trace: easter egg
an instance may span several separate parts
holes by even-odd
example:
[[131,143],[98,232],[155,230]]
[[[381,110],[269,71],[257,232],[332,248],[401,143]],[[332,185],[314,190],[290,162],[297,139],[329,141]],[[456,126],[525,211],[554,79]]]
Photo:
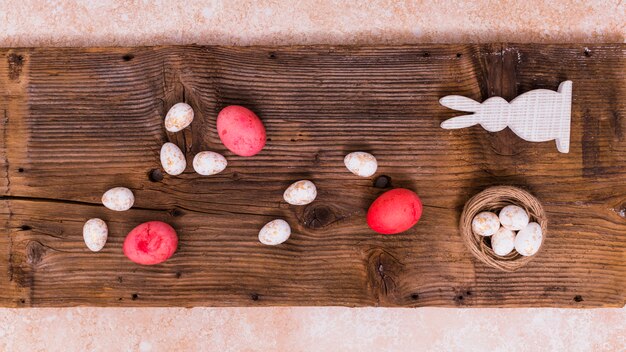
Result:
[[498,215],[492,212],[485,211],[478,214],[473,218],[472,223],[472,229],[475,234],[482,236],[491,236],[497,232],[501,225],[499,220]]
[[218,134],[223,144],[232,152],[240,156],[252,156],[260,152],[265,145],[266,139],[266,133],[263,124],[256,114],[245,107],[232,105],[222,109],[218,115],[217,120],[217,126]]
[[166,130],[170,132],[178,132],[182,130],[191,124],[193,120],[194,116],[194,112],[190,105],[183,103],[177,103],[171,107],[166,116],[164,122]]
[[345,156],[344,163],[347,169],[357,176],[366,177],[372,176],[376,172],[378,164],[376,158],[371,154],[364,152],[352,152]]
[[514,231],[518,231],[524,228],[528,225],[529,221],[529,216],[527,212],[522,208],[516,205],[508,205],[503,208],[499,213],[499,219],[502,225],[503,226]]
[[131,190],[125,187],[115,187],[105,192],[102,197],[102,201],[103,205],[109,209],[116,211],[125,211],[129,209],[133,206],[134,202],[134,196]]
[[294,183],[288,187],[285,191],[283,195],[284,200],[288,203],[294,205],[305,205],[310,203],[314,201],[317,195],[317,191],[316,187],[314,183],[308,180],[301,180]]
[[535,222],[530,222],[526,227],[519,231],[515,239],[515,250],[520,254],[524,256],[531,256],[537,253],[542,244],[543,236],[542,230],[540,225]]
[[139,225],[129,232],[125,239],[123,246],[123,252],[130,260],[138,264],[147,265],[152,265],[162,263],[172,256],[177,249],[178,239],[176,232],[171,226],[163,222],[157,221],[150,221]]
[[210,151],[204,151],[199,153],[194,157],[193,162],[193,168],[198,174],[207,176],[212,175],[219,173],[225,169],[227,165],[227,160],[220,154]]
[[96,252],[101,250],[104,246],[107,240],[108,234],[108,228],[105,222],[98,218],[92,218],[85,223],[83,227],[83,235],[84,241],[86,245],[91,251]]
[[497,231],[491,238],[491,246],[495,254],[499,256],[505,256],[509,254],[514,249],[515,245],[515,238],[516,234],[511,230],[504,227],[500,227]]
[[174,176],[179,175],[185,171],[186,165],[186,160],[184,155],[180,148],[177,145],[170,142],[166,142],[162,147],[160,153],[160,159],[162,166],[166,173]]
[[385,192],[374,201],[369,208],[367,214],[367,223],[370,228],[375,231],[382,234],[396,234],[408,230],[418,222],[422,213],[422,203],[417,194],[410,190],[399,188]]
[[282,243],[286,241],[289,237],[291,233],[291,229],[288,223],[284,220],[280,219],[276,219],[267,223],[260,231],[258,237],[260,242],[266,245],[277,245]]

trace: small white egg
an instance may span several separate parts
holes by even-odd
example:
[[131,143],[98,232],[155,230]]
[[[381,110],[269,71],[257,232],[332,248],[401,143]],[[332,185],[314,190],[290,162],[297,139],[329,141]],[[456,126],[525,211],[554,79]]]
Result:
[[371,154],[364,152],[353,152],[345,156],[344,163],[349,171],[358,176],[365,177],[372,176],[376,172],[377,168],[377,161],[375,157]]
[[472,229],[475,234],[482,236],[491,236],[497,232],[500,227],[500,222],[498,217],[495,213],[486,211],[478,214],[473,218],[472,223]]
[[301,180],[294,183],[287,188],[284,193],[284,200],[288,203],[294,205],[305,205],[313,202],[317,195],[316,187],[311,181],[307,180]]
[[499,218],[500,222],[504,227],[514,231],[518,231],[524,228],[528,225],[529,221],[529,216],[526,211],[522,208],[516,205],[508,205],[501,210],[499,214]]
[[541,226],[535,222],[530,222],[526,227],[519,231],[515,239],[515,250],[520,254],[524,256],[531,256],[537,253],[542,243],[542,235],[543,237]]
[[86,245],[91,251],[96,252],[101,250],[104,246],[107,240],[108,234],[108,229],[106,223],[102,220],[98,218],[92,218],[85,223],[83,227],[83,235],[84,241]]
[[276,245],[280,244],[284,242],[289,238],[291,233],[291,229],[288,223],[281,219],[277,219],[267,223],[260,231],[258,237],[260,242],[266,245]]
[[194,112],[190,105],[183,103],[177,103],[171,107],[167,114],[165,118],[165,127],[167,131],[172,132],[178,132],[182,130],[191,124],[193,120],[194,116]]
[[131,190],[125,187],[115,187],[105,192],[102,197],[102,201],[103,205],[109,209],[116,211],[125,211],[129,209],[133,206],[134,202],[134,196]]
[[183,173],[186,167],[186,160],[184,155],[179,147],[173,143],[167,142],[162,147],[160,153],[160,159],[162,166],[166,173],[175,176]]
[[213,175],[219,173],[225,169],[227,165],[227,161],[223,155],[210,151],[204,151],[199,153],[194,157],[193,162],[193,167],[196,172],[201,175]]
[[509,254],[513,250],[515,246],[515,239],[516,233],[504,227],[500,227],[500,228],[491,238],[491,246],[496,255],[505,256]]

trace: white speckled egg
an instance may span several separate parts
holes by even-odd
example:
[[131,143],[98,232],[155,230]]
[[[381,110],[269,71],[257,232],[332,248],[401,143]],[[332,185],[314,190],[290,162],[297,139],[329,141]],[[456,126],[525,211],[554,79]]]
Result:
[[508,205],[501,210],[499,214],[499,218],[500,222],[504,227],[514,231],[518,231],[524,228],[528,225],[529,221],[529,216],[526,211],[522,208],[516,205]]
[[358,176],[365,177],[371,176],[376,172],[377,168],[377,162],[376,158],[372,155],[368,153],[364,152],[354,152],[345,156],[344,163],[349,171]]
[[178,146],[172,143],[168,142],[162,146],[160,153],[160,159],[162,166],[166,173],[175,176],[183,173],[186,167],[186,160],[184,155]]
[[473,218],[472,223],[472,229],[475,234],[482,236],[491,236],[496,233],[500,226],[500,222],[498,217],[495,213],[486,211],[478,214]]
[[171,107],[167,114],[165,118],[165,127],[167,131],[172,132],[178,132],[182,130],[191,124],[193,120],[194,116],[194,112],[190,105],[183,103],[177,103]]
[[535,254],[539,249],[542,243],[542,235],[543,237],[541,226],[535,222],[530,222],[526,227],[519,231],[515,239],[515,250],[519,253],[524,256],[531,256]]
[[102,201],[103,205],[109,209],[116,211],[125,211],[129,209],[133,206],[134,202],[134,196],[131,190],[125,187],[115,187],[105,192],[102,197]]
[[313,202],[317,195],[316,187],[311,181],[307,180],[301,180],[294,183],[287,188],[284,193],[284,200],[288,203],[294,205],[305,205]]
[[87,247],[92,251],[96,252],[101,250],[104,246],[107,240],[108,234],[108,229],[106,223],[102,220],[98,218],[92,218],[85,223],[83,227],[83,235],[84,241]]
[[267,223],[260,231],[258,237],[260,242],[266,245],[276,245],[280,244],[284,242],[290,237],[291,229],[288,223],[281,219],[277,219]]
[[500,227],[500,228],[491,238],[491,246],[496,255],[502,256],[506,256],[513,250],[515,246],[515,232],[504,227]]
[[227,161],[223,155],[210,151],[204,151],[199,153],[194,157],[193,162],[193,167],[196,172],[201,175],[213,175],[219,173],[225,169],[227,165]]

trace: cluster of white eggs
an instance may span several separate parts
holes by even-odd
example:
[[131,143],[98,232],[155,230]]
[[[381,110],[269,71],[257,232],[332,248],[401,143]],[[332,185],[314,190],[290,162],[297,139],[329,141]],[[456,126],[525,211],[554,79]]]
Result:
[[[91,251],[96,252],[100,251],[105,246],[108,236],[108,228],[106,223],[104,220],[97,218],[91,218],[83,225],[83,238],[86,245]],[[125,187],[115,187],[105,192],[102,197],[102,204],[108,209],[116,211],[124,211],[128,210],[133,206],[135,199],[131,190]]]
[[501,256],[505,256],[509,254],[514,250],[524,256],[531,256],[537,253],[542,243],[543,236],[541,226],[535,222],[531,222],[528,213],[522,208],[516,205],[508,205],[501,209],[498,216],[495,212],[484,211],[478,214],[472,219],[472,230],[476,235],[485,236],[491,236],[491,247],[496,255]]
[[[309,180],[300,180],[290,185],[283,194],[283,199],[288,203],[292,205],[307,205],[314,201],[317,195],[317,189],[314,183]],[[372,176],[377,171],[377,159],[372,155],[365,152],[354,152],[347,155],[344,159],[344,163],[347,169],[357,176],[366,177]],[[267,245],[277,245],[286,241],[290,236],[291,232],[291,228],[285,220],[281,219],[276,219],[267,223],[260,231],[258,237],[260,242]]]
[[[185,156],[179,147],[175,144],[167,141],[162,147],[160,153],[160,160],[164,171],[170,175],[176,176],[182,174],[187,166]],[[213,175],[221,172],[227,167],[227,161],[225,157],[218,153],[210,151],[202,151],[195,155],[192,163],[194,171],[201,175]],[[166,130],[173,133],[180,132],[191,124],[194,118],[194,111],[190,105],[181,102],[176,104],[171,107],[166,116],[164,122]]]

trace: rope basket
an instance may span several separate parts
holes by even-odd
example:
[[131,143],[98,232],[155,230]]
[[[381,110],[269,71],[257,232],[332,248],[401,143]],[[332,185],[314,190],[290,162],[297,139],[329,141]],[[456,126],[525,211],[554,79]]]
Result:
[[504,207],[508,205],[517,205],[524,209],[529,215],[530,222],[537,222],[540,226],[543,234],[542,239],[542,245],[539,250],[540,252],[547,234],[547,220],[544,209],[539,201],[529,193],[516,187],[508,186],[497,186],[488,188],[472,197],[465,205],[460,220],[459,226],[461,235],[466,245],[472,254],[478,259],[491,267],[510,272],[514,271],[525,265],[533,259],[539,252],[531,256],[522,256],[514,250],[506,256],[497,256],[493,250],[487,242],[491,238],[474,234],[472,230],[472,220],[479,213],[483,211],[491,211],[497,214]]

